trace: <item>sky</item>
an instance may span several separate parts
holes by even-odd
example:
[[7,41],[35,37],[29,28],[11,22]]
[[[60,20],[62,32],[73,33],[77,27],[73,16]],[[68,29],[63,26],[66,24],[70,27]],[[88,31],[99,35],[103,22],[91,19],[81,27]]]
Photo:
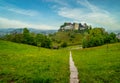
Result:
[[61,25],[65,22],[69,22],[74,23],[72,22],[81,23],[88,23],[86,24],[91,25],[94,27],[102,27],[106,29],[107,30],[120,30],[120,25],[119,27],[120,21],[120,0],[0,0],[0,28],[24,28],[24,27],[40,29],[47,30],[58,30],[60,26]]

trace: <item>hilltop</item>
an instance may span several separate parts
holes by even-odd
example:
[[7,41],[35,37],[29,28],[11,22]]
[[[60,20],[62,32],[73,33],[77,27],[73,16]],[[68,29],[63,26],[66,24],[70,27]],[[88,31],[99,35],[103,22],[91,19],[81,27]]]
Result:
[[50,35],[51,40],[53,41],[53,47],[54,45],[57,46],[55,45],[59,46],[63,43],[66,42],[68,46],[69,45],[78,45],[82,44],[83,34],[77,33],[71,31],[63,32],[64,31],[60,32],[61,31],[57,32],[52,35]]
[[[66,23],[66,22],[62,25],[61,25],[58,31],[54,30],[49,30],[44,32],[43,30],[38,30],[26,28],[20,29],[15,29],[11,31],[8,29],[10,32],[8,34],[1,36],[0,37],[1,39],[10,41],[14,42],[27,44],[36,46],[41,47],[50,48],[50,49],[55,47],[55,48],[71,46],[72,45],[82,45],[83,48],[93,47],[103,45],[109,43],[113,43],[118,42],[120,41],[119,36],[112,32],[112,33],[107,32],[104,28],[98,27],[92,27],[92,26],[87,24],[87,23],[82,24],[80,23]],[[4,31],[6,30],[2,29],[0,30]]]
[[67,45],[81,45],[82,43],[83,38],[85,33],[87,33],[92,27],[91,26],[86,24],[85,22],[84,24],[78,23],[70,23],[66,22],[62,25],[61,25],[58,31],[58,32],[55,33],[50,35],[50,39],[51,38],[53,42],[53,46],[60,46],[64,43],[67,43]]

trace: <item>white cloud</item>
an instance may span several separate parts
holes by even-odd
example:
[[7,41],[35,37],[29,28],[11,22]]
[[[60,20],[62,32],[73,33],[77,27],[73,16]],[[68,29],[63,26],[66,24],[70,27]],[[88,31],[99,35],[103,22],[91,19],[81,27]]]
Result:
[[53,1],[61,5],[68,6],[68,5],[65,1],[59,0],[55,0]]
[[84,7],[85,8],[75,8],[61,7],[58,12],[59,15],[63,17],[69,18],[76,21],[85,22],[92,24],[97,25],[101,27],[105,27],[107,29],[113,30],[117,29],[116,30],[120,28],[118,23],[116,19],[107,11],[103,9],[101,9],[87,1],[88,0],[77,0],[77,4],[78,3]]
[[16,8],[8,8],[8,10],[16,13],[26,15],[31,16],[35,16],[39,14],[37,11],[29,10],[22,9]]
[[46,30],[47,29],[54,29],[54,27],[52,26],[44,25],[40,24],[42,25],[38,24],[31,24],[23,22],[16,20],[12,20],[5,18],[0,17],[0,28],[25,28],[23,27],[33,28]]
[[86,0],[77,0],[77,4],[78,2],[79,4],[84,6],[85,7],[89,9],[93,12],[95,12],[101,10],[97,7],[91,4]]
[[28,9],[27,11],[27,9],[23,9],[15,7],[7,6],[0,6],[0,8],[10,11],[16,13],[29,16],[35,16],[41,14],[37,11]]
[[48,2],[53,2],[63,6],[68,6],[68,3],[64,0],[44,0]]

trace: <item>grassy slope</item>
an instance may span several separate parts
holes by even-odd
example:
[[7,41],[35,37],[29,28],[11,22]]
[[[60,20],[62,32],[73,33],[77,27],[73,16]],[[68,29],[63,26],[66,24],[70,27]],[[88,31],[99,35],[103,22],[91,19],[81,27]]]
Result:
[[33,83],[39,83],[37,82],[44,83],[68,83],[69,81],[69,62],[68,64],[69,58],[69,52],[63,49],[59,50],[52,50],[41,48],[38,49],[37,47],[27,45],[12,43],[13,42],[1,41],[0,39],[0,82],[17,82],[24,83],[22,82]]
[[[71,32],[57,32],[56,35],[52,36],[52,38],[56,40],[61,41],[61,43],[58,43],[61,44],[63,42],[67,42],[68,44],[68,45],[81,44],[82,40],[82,35],[77,33]],[[71,38],[69,34],[73,34],[74,38]],[[57,44],[57,43],[54,42],[54,44]]]
[[86,49],[78,50],[74,50],[72,51],[73,55],[73,58],[78,69],[79,73],[79,77],[81,81],[81,83],[119,83],[120,81],[120,43],[116,43],[118,44],[111,44],[108,46],[108,50],[106,49],[107,47],[106,45],[99,47],[90,48]]

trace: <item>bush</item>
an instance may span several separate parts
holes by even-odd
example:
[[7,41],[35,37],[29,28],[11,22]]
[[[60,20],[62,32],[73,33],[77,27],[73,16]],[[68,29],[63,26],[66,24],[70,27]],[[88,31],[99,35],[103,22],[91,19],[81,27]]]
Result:
[[51,44],[52,44],[51,40],[46,36],[42,34],[37,34],[36,38],[35,39],[38,47],[40,47],[51,48]]
[[41,47],[50,48],[51,48],[51,40],[47,38],[42,42],[41,43]]
[[61,44],[61,47],[67,47],[67,43],[65,42]]

